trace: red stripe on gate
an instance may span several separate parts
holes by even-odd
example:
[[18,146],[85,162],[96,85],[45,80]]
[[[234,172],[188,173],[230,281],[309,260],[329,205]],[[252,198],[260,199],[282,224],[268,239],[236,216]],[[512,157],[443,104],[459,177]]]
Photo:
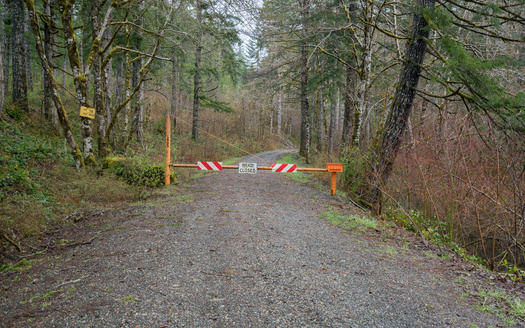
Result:
[[199,170],[207,170],[218,171],[222,171],[222,163],[220,162],[209,162],[199,161],[198,163],[197,161],[198,169]]
[[273,172],[282,173],[291,173],[296,172],[297,168],[297,165],[295,164],[272,164],[272,170]]
[[214,169],[210,166],[208,162],[201,162],[204,167],[208,170],[212,170]]

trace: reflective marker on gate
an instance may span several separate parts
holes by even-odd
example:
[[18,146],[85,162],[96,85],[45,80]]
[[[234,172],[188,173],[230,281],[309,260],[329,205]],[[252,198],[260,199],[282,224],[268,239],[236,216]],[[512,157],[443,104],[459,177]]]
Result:
[[197,165],[198,170],[205,170],[218,171],[222,171],[222,162],[203,162],[199,161],[198,160]]
[[292,173],[297,172],[297,165],[295,164],[272,164],[272,172],[285,173]]

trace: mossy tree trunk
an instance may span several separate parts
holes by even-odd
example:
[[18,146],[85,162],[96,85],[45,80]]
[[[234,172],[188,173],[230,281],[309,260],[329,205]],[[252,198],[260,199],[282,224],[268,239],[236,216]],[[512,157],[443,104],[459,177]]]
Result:
[[[51,0],[44,3],[44,15],[45,19],[43,20],[44,40],[44,50],[49,65],[54,72],[55,63],[54,58],[54,17],[51,5]],[[43,101],[44,107],[44,116],[52,125],[54,129],[59,130],[57,112],[52,98],[53,88],[50,79],[43,78],[44,97]],[[44,74],[45,76],[45,69]]]
[[[59,0],[64,36],[68,54],[68,57],[74,80],[76,91],[76,95],[79,106],[91,107],[88,97],[88,82],[87,75],[84,75],[73,25],[73,6],[75,2],[74,0]],[[81,117],[81,121],[84,159],[87,163],[95,163],[93,137],[91,123],[91,119],[85,117]]]
[[[103,145],[106,127],[105,118],[106,113],[102,77],[103,79],[102,64],[102,58],[98,51],[93,54],[93,61],[92,70],[94,86],[94,102],[96,111],[98,155],[101,157],[106,157],[106,149]],[[100,42],[96,39],[99,33],[100,27],[99,15],[100,16],[100,0],[91,0],[91,21],[93,28],[92,36],[93,38],[93,42]]]
[[29,112],[28,99],[27,70],[26,63],[27,58],[26,47],[26,43],[24,31],[24,11],[23,0],[15,0],[11,2],[12,22],[12,62],[13,88],[12,97],[13,103],[17,105],[22,111]]
[[323,95],[323,87],[321,84],[318,89],[317,106],[317,127],[316,144],[317,150],[320,154],[323,151],[324,135],[325,108],[324,107],[325,105]]
[[[105,15],[104,20],[100,23],[97,31],[93,33],[94,37],[86,67],[84,72],[81,62],[73,25],[73,17],[75,0],[59,0],[58,3],[61,13],[61,17],[68,56],[75,84],[77,100],[80,106],[91,107],[88,97],[88,77],[101,46],[102,38],[116,4],[116,2],[112,2],[107,9]],[[84,158],[87,163],[95,163],[93,134],[91,124],[91,119],[82,116],[81,120],[82,124],[82,133]]]
[[8,31],[5,25],[7,20],[10,16],[10,6],[6,0],[0,0],[1,10],[0,16],[2,17],[2,24],[4,28],[2,35],[1,46],[3,53],[3,72],[4,80],[3,82],[4,98],[7,93],[9,88],[9,72],[10,54],[11,36]]
[[342,131],[342,144],[343,148],[347,147],[351,144],[353,139],[352,130],[354,119],[353,115],[357,110],[354,102],[357,76],[355,69],[347,66],[345,66],[345,73],[344,100],[343,126]]
[[[196,39],[195,60],[194,90],[193,101],[193,111],[192,134],[192,139],[196,141],[199,137],[199,116],[200,108],[201,86],[201,74],[200,70],[202,50],[202,31],[197,31],[198,34]],[[197,0],[196,6],[197,14],[197,22],[200,26],[202,19],[202,13],[203,9],[201,0]],[[198,26],[199,29],[203,27]]]
[[70,147],[77,169],[79,169],[84,166],[82,154],[78,146],[72,133],[70,124],[64,107],[58,92],[56,80],[51,66],[49,65],[43,43],[37,14],[36,13],[33,0],[24,0],[28,8],[31,27],[35,38],[36,47],[44,70],[44,77],[49,83],[51,90],[52,99],[57,110],[58,118],[64,134],[64,136]]
[[[24,38],[26,45],[25,43],[26,59],[26,72],[27,76],[28,90],[32,92],[33,90],[33,80],[32,57],[32,46],[31,41],[29,37],[30,28],[29,25],[29,20],[27,12],[28,11],[24,9],[24,32],[25,38]],[[23,0],[20,1],[23,3]]]
[[[0,113],[3,109],[4,99],[5,95],[5,91],[4,86],[5,86],[4,77],[4,69],[3,64],[4,66],[3,54],[5,50],[3,42],[0,41]],[[5,8],[4,0],[0,0],[0,38],[4,39],[5,35],[4,22],[4,15],[6,11],[6,6]]]
[[174,132],[176,128],[177,118],[178,89],[178,59],[176,51],[173,51],[172,58],[172,82],[171,99],[170,103],[171,107],[170,113],[171,111],[171,118],[173,121],[173,125],[172,129]]
[[337,129],[337,110],[338,104],[339,92],[337,92],[337,99],[332,99],[331,101],[330,118],[329,129],[327,147],[328,154],[332,154],[334,152],[335,144],[335,136]]
[[300,61],[301,65],[300,80],[301,124],[300,145],[300,149],[299,151],[301,156],[305,157],[307,164],[309,161],[311,134],[310,128],[310,115],[308,93],[309,76],[308,53],[308,46],[306,38],[308,33],[307,26],[307,20],[309,16],[310,0],[299,0],[299,2],[301,13],[301,18],[303,27],[302,34],[303,39],[300,46]]
[[418,0],[416,5],[409,37],[406,46],[404,60],[391,107],[389,111],[383,128],[378,130],[378,134],[376,137],[376,144],[371,147],[371,157],[370,170],[369,191],[365,199],[373,208],[380,211],[380,198],[382,188],[389,178],[401,143],[401,139],[406,129],[421,72],[425,54],[427,47],[427,41],[429,34],[428,23],[421,10],[428,10],[434,8],[435,4],[435,0]]

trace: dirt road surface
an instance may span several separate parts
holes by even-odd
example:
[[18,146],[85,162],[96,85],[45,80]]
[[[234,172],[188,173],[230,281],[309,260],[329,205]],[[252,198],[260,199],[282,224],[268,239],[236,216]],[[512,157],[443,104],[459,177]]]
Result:
[[[487,327],[510,326],[494,316],[477,311],[473,299],[463,296],[467,284],[476,284],[455,261],[442,259],[413,239],[391,231],[387,234],[374,229],[346,231],[329,223],[322,215],[333,209],[353,210],[329,195],[329,187],[319,190],[298,183],[280,174],[261,170],[256,176],[229,171],[204,174],[186,186],[171,186],[147,201],[80,215],[67,233],[42,255],[28,258],[27,270],[3,272],[0,311],[0,327],[336,327]],[[273,163],[282,152],[277,151],[259,155],[267,161]],[[254,157],[243,160],[268,165]]]

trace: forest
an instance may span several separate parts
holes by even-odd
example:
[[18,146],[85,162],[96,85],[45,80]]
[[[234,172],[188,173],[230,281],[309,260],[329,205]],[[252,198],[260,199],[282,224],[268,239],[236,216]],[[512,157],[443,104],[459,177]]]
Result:
[[[171,123],[171,163],[194,163],[199,160],[221,160],[294,145],[307,166],[322,167],[329,163],[344,163],[344,172],[338,181],[340,198],[414,233],[424,240],[472,255],[490,269],[514,272],[518,280],[525,265],[525,1],[521,0],[419,0],[415,1],[353,0],[91,0],[0,0],[0,241],[2,254],[25,249],[36,250],[39,236],[64,224],[64,218],[78,211],[138,199],[164,184],[165,129],[167,117]],[[175,171],[171,179],[184,181],[189,173]]]

